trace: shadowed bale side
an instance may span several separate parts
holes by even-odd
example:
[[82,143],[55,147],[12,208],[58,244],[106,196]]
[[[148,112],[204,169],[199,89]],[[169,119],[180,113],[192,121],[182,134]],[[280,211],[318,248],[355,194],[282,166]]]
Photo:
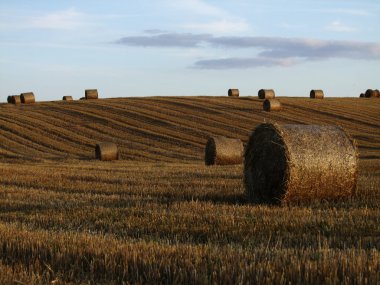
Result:
[[73,101],[73,97],[71,96],[63,96],[62,100],[65,101]]
[[239,89],[229,89],[228,92],[228,96],[231,97],[239,97]]
[[266,99],[263,103],[263,110],[268,112],[271,111],[278,111],[282,109],[281,102],[276,99]]
[[359,97],[361,98],[365,98],[365,94],[363,93],[361,93]]
[[96,144],[95,151],[95,158],[102,161],[108,161],[117,160],[119,159],[119,155],[118,148],[116,144],[111,142],[104,142]]
[[30,104],[35,103],[35,97],[33,92],[24,92],[26,93],[21,93],[20,95],[21,99],[21,103],[26,104]]
[[322,99],[324,98],[324,94],[323,90],[311,90],[310,93],[310,98],[315,99]]
[[7,98],[7,103],[12,103],[12,97],[10,94]]
[[243,162],[243,157],[244,147],[242,141],[239,139],[235,139],[219,136],[209,138],[206,144],[205,151],[205,165],[222,165],[239,164]]
[[356,188],[358,163],[356,146],[354,141],[340,128],[336,126],[296,125],[261,124],[252,133],[245,151],[244,180],[247,194],[252,202],[263,203],[295,202],[317,200],[334,200],[340,198],[353,196]]
[[11,97],[11,103],[14,104],[21,104],[21,96],[19,95],[14,95],[12,96]]
[[261,89],[258,91],[258,95],[259,99],[274,99],[275,97],[275,93],[273,89]]
[[97,89],[89,89],[85,90],[85,98],[86,100],[93,99],[98,99],[98,93]]

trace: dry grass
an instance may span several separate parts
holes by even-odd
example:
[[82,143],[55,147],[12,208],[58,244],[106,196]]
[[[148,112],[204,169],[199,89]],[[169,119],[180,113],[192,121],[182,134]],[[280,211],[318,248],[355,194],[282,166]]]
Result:
[[[157,97],[85,101],[40,103],[26,106],[0,104],[0,283],[55,284],[187,283],[262,284],[376,284],[380,282],[380,124],[380,100],[348,99],[332,99],[316,100],[292,98],[282,98],[283,111],[278,113],[262,112],[262,101],[250,98],[240,99],[200,97]],[[264,120],[282,123],[320,123],[342,125],[358,141],[360,153],[358,187],[356,194],[351,199],[332,202],[301,203],[292,207],[256,206],[248,203],[243,184],[243,165],[207,168],[203,163],[204,143],[210,134],[239,138],[246,142],[252,129]],[[93,161],[93,147],[97,141],[111,141],[118,144],[122,160],[111,162]]]

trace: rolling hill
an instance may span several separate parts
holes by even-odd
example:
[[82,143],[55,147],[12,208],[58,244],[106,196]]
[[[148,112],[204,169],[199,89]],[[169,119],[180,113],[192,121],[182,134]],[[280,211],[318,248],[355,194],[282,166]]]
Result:
[[358,142],[361,158],[380,159],[380,99],[361,99],[335,98],[320,100],[313,100],[306,98],[280,98],[284,108],[279,112],[262,112],[262,101],[252,97],[233,98],[223,97],[151,97],[149,98],[123,98],[65,102],[61,101],[36,103],[32,105],[16,105],[4,104],[0,105],[0,159],[8,161],[13,160],[38,160],[43,159],[60,160],[68,158],[73,159],[93,159],[95,143],[102,141],[113,141],[119,146],[122,160],[174,162],[192,162],[202,160],[205,142],[209,136],[216,135],[240,138],[245,142],[253,128],[264,121],[272,121],[280,123],[305,124],[337,124],[343,126]]

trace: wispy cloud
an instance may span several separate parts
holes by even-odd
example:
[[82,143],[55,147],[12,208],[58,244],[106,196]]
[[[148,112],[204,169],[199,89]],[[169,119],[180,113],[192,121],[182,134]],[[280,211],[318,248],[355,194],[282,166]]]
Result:
[[327,30],[337,32],[355,32],[356,30],[356,29],[345,24],[340,21],[336,20],[328,24],[325,28]]
[[334,58],[340,58],[362,60],[380,60],[380,43],[349,41],[318,40],[299,38],[265,37],[219,37],[208,34],[174,33],[163,33],[165,34],[139,36],[135,37],[125,37],[116,41],[115,43],[130,46],[192,48],[196,47],[227,48],[232,51],[239,49],[251,49],[255,56],[251,58],[238,58],[234,57],[218,59],[208,59],[197,61],[194,66],[197,68],[212,68],[216,69],[235,68],[249,68],[261,66],[289,66],[307,61],[324,60]]
[[195,47],[199,46],[204,42],[209,41],[213,36],[209,34],[203,34],[181,33],[165,33],[163,34],[157,34],[142,36],[135,36],[125,37],[118,40],[114,43],[130,46],[155,47],[179,47],[184,48]]
[[195,68],[204,69],[244,69],[262,67],[266,67],[281,66],[285,67],[295,65],[300,61],[292,58],[282,58],[284,59],[278,58],[263,57],[249,58],[236,58],[234,57],[232,58],[213,59],[207,60],[200,60],[195,62],[194,65]]
[[33,17],[30,21],[30,27],[34,28],[47,29],[70,30],[77,29],[83,25],[83,21],[84,15],[73,8],[62,11],[54,12],[36,17]]

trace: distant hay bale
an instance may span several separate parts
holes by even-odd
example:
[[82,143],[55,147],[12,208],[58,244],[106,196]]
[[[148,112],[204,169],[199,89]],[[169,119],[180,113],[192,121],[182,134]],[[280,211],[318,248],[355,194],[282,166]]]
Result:
[[78,100],[86,100],[86,98],[84,97],[82,97]]
[[368,98],[380,97],[380,93],[379,90],[375,89],[377,90],[367,89],[365,93],[365,97]]
[[231,97],[239,97],[239,89],[229,89],[228,92],[228,96]]
[[73,101],[73,97],[71,96],[63,96],[62,100],[65,101]]
[[7,103],[12,103],[12,95],[9,95],[7,98]]
[[356,190],[358,163],[356,143],[338,126],[294,125],[260,124],[252,133],[245,151],[244,180],[247,194],[252,202],[267,203],[295,202],[317,200],[334,200],[340,198],[352,196]]
[[118,148],[116,144],[111,142],[104,142],[96,144],[95,151],[95,158],[102,161],[108,161],[117,160],[119,159],[119,155]]
[[322,99],[324,98],[324,94],[323,90],[311,90],[310,93],[310,98],[315,99]]
[[258,91],[258,95],[259,99],[274,99],[275,97],[275,93],[273,89],[261,89]]
[[239,164],[243,162],[243,157],[244,147],[242,141],[238,139],[227,138],[222,136],[217,136],[209,138],[206,144],[205,151],[205,165],[226,165]]
[[85,98],[86,100],[93,99],[98,99],[98,93],[97,89],[89,89],[85,90]]
[[21,98],[21,103],[26,104],[30,104],[35,103],[35,97],[33,93],[34,92],[25,92],[27,93],[22,93],[20,94]]
[[276,99],[266,99],[263,103],[263,110],[268,112],[271,111],[278,111],[282,109],[281,102]]
[[21,104],[21,96],[19,95],[14,95],[12,96],[11,97],[11,103],[14,104]]
[[366,97],[365,96],[364,92],[363,94],[362,92],[359,97],[362,98]]

